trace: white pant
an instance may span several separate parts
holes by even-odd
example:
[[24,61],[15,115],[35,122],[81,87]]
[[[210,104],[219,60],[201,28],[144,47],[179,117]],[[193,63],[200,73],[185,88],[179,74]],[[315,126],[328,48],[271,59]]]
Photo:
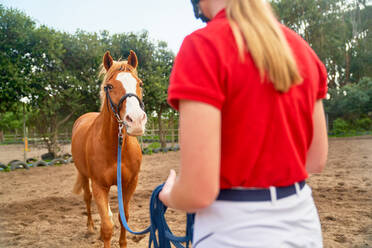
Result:
[[297,194],[274,201],[260,202],[244,202],[216,201],[209,207],[197,212],[194,227],[193,248],[287,248],[291,247],[302,248],[319,248],[323,247],[321,229],[318,214],[311,194],[311,190],[309,186],[305,185],[303,189]]

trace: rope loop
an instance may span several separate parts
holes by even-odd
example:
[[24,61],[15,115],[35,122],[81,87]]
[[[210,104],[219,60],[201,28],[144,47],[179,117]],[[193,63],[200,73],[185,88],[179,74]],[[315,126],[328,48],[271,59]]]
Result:
[[[142,235],[150,232],[149,243],[148,247],[159,248],[171,248],[171,243],[177,248],[187,248],[191,247],[193,230],[194,218],[195,214],[187,214],[186,235],[181,237],[175,236],[171,231],[165,219],[165,213],[167,208],[160,200],[158,196],[162,189],[164,184],[162,184],[156,187],[151,196],[149,210],[150,208],[150,218],[151,222],[150,226],[142,231],[136,232],[131,230],[128,225],[125,215],[123,203],[123,197],[121,177],[121,160],[122,136],[119,132],[118,139],[117,166],[117,179],[119,211],[120,219],[122,224],[127,231],[133,234],[138,235]],[[182,243],[186,243],[186,246],[183,246]]]

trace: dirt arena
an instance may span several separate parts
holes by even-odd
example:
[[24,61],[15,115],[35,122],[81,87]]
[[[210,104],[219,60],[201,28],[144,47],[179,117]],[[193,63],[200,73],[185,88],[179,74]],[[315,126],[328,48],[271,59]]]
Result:
[[[93,217],[96,229],[96,234],[87,234],[85,205],[81,196],[72,195],[71,191],[75,178],[75,170],[73,164],[59,166],[33,168],[27,171],[19,170],[7,173],[0,173],[0,247],[39,247],[43,248],[56,247],[102,247],[103,243],[97,239],[99,234],[99,216],[93,203]],[[367,137],[330,139],[330,148],[328,164],[324,172],[320,175],[312,175],[308,181],[312,188],[317,207],[321,218],[325,247],[338,248],[342,247],[363,248],[372,247],[372,136]],[[170,168],[176,168],[179,162],[179,152],[170,152],[165,154],[157,154],[144,156],[139,182],[136,192],[131,202],[129,225],[135,230],[141,230],[148,225],[149,217],[148,211],[149,197],[153,189],[165,180]],[[0,162],[6,163],[13,159],[23,159],[22,146],[0,146]],[[181,235],[184,228],[185,219],[184,214],[170,210],[167,214],[167,219],[173,231]],[[138,236],[128,235],[128,248],[147,248],[148,236]],[[116,191],[116,187],[112,187],[110,195],[110,204],[114,215],[118,213]],[[119,226],[118,219],[114,217],[115,227],[112,242],[112,247],[118,247]],[[33,149],[30,156],[38,156],[43,152]],[[69,147],[63,147],[68,152]]]

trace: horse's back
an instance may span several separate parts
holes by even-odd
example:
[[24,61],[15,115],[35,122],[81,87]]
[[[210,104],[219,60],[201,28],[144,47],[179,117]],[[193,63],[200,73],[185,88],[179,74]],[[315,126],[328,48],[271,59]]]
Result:
[[78,118],[75,122],[73,126],[72,135],[71,150],[74,161],[76,167],[83,175],[87,176],[87,170],[85,162],[86,160],[86,156],[85,151],[86,143],[89,131],[92,124],[99,114],[98,112],[91,112],[83,115]]
[[75,122],[73,126],[72,135],[73,138],[74,136],[74,134],[79,131],[76,131],[82,128],[85,129],[92,124],[95,119],[96,119],[99,114],[98,112],[89,112],[91,113],[87,113],[79,117]]

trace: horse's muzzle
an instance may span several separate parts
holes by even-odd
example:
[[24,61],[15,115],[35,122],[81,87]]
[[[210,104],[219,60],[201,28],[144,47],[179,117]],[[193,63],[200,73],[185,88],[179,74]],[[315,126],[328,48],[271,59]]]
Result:
[[140,112],[130,113],[125,114],[124,121],[126,128],[127,134],[133,136],[139,136],[143,135],[145,130],[145,126],[147,122],[147,116],[145,112],[143,111]]

